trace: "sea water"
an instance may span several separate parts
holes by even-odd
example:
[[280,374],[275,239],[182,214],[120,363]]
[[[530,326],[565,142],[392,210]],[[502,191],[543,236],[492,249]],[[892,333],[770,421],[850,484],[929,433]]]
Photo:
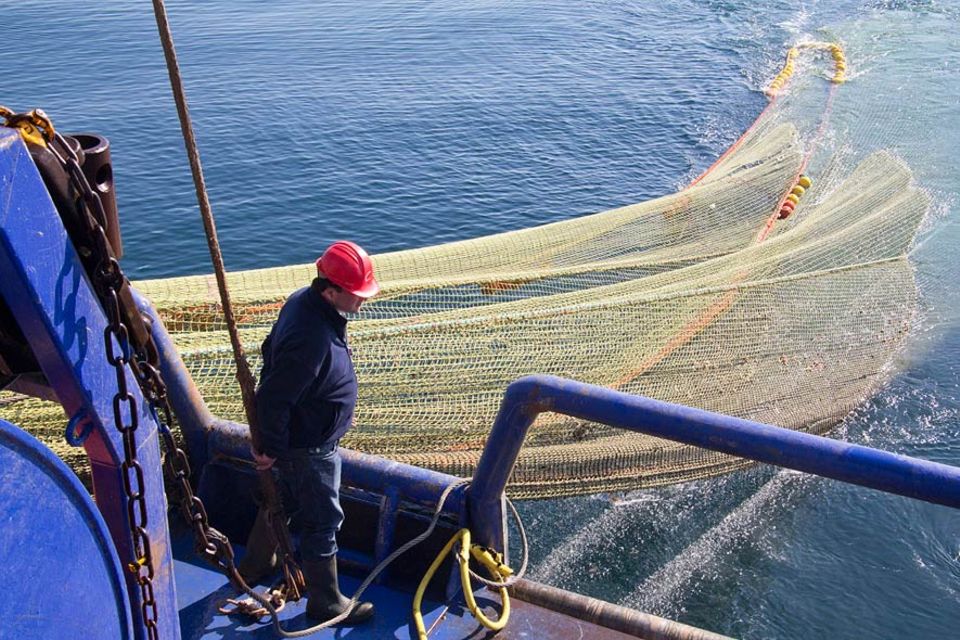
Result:
[[[423,246],[574,217],[674,192],[707,167],[748,126],[767,102],[760,90],[779,69],[785,49],[800,38],[912,43],[895,61],[898,72],[883,95],[907,139],[896,141],[935,204],[912,257],[923,290],[922,315],[906,348],[892,362],[892,381],[834,432],[847,440],[946,463],[960,464],[960,344],[956,209],[960,186],[960,10],[955,4],[931,2],[623,1],[388,1],[340,2],[221,0],[200,3],[169,0],[168,7],[226,263],[231,270],[309,262],[331,239],[353,238],[374,253]],[[665,489],[520,504],[532,542],[532,578],[735,636],[755,638],[960,638],[960,512],[772,468],[759,469]],[[43,107],[63,131],[96,131],[111,138],[126,254],[122,264],[132,279],[209,272],[207,251],[149,2],[122,0],[104,3],[0,1],[1,104],[20,109]],[[882,72],[888,60],[850,60],[851,75]]]

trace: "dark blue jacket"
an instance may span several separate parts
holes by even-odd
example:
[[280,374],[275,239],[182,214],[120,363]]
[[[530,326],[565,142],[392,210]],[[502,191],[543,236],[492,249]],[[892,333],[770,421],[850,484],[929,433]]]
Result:
[[357,381],[346,339],[346,320],[321,295],[315,284],[294,292],[283,305],[277,321],[262,345],[263,365],[256,396],[261,451],[272,457],[284,457],[289,449],[327,446],[340,439],[352,424],[357,395]]

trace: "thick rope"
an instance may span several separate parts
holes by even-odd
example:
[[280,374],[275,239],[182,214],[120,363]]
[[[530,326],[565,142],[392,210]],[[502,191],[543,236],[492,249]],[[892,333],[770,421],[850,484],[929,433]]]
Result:
[[[464,479],[447,486],[441,494],[428,527],[420,534],[399,547],[378,564],[364,580],[351,598],[343,613],[312,627],[296,631],[287,631],[281,626],[278,614],[283,606],[274,606],[272,599],[275,589],[268,590],[266,596],[251,589],[243,589],[252,599],[259,603],[263,610],[271,615],[273,626],[279,636],[289,638],[298,638],[307,636],[339,623],[349,616],[365,591],[379,575],[387,567],[400,556],[427,539],[433,532],[439,520],[445,503],[453,490],[470,483],[470,479]],[[501,583],[489,580],[468,569],[471,576],[489,588],[509,587],[522,578],[526,572],[529,558],[528,541],[520,516],[512,502],[507,498],[507,503],[516,520],[521,542],[523,559],[518,573]],[[253,610],[246,602],[228,598],[226,602],[237,607],[232,613],[244,613],[250,616]]]
[[[191,168],[197,198],[205,230],[209,250],[215,273],[224,316],[231,342],[244,409],[254,445],[257,443],[258,425],[254,393],[255,381],[239,337],[225,274],[225,268],[217,236],[215,223],[206,188],[196,140],[194,134],[172,36],[163,0],[153,0],[154,11],[163,48],[169,77],[176,104],[182,133]],[[304,586],[304,580],[300,569],[293,558],[293,547],[274,480],[269,470],[258,471],[263,498],[270,515],[271,530],[280,546],[285,572],[292,577],[291,585],[296,600]]]
[[430,523],[425,531],[398,548],[379,563],[361,584],[350,600],[343,613],[312,627],[296,631],[288,631],[282,628],[277,614],[279,610],[274,606],[269,599],[253,591],[244,590],[264,607],[271,615],[274,628],[280,636],[288,638],[296,638],[308,636],[321,630],[337,624],[344,620],[350,615],[357,604],[362,594],[383,570],[398,557],[429,537],[438,523],[444,505],[450,494],[455,488],[469,484],[470,480],[464,479],[449,485],[445,488],[439,499]]
[[224,314],[238,370],[237,377],[240,384],[249,425],[253,428],[256,417],[252,402],[248,402],[248,397],[253,398],[254,380],[241,343],[239,339],[225,276],[225,268],[219,244],[213,215],[206,188],[201,163],[186,99],[179,67],[163,0],[153,0],[155,14],[166,61],[167,68],[178,112],[179,120],[191,168],[195,189],[217,282]]

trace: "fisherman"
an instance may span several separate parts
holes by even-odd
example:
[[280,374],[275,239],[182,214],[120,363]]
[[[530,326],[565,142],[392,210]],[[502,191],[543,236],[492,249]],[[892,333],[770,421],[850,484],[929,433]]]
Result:
[[[337,443],[352,425],[358,389],[346,333],[347,315],[358,312],[363,302],[379,292],[370,257],[360,246],[348,241],[338,241],[329,246],[316,263],[318,275],[309,286],[294,292],[283,305],[277,320],[262,345],[263,366],[256,394],[260,451],[253,450],[257,470],[274,469],[288,514],[301,528],[300,555],[308,592],[307,617],[326,621],[344,612],[350,601],[339,590],[336,557],[337,549],[336,534],[344,519],[339,498],[342,465]],[[276,548],[272,548],[266,517],[262,508],[248,541],[247,552],[239,567],[242,575],[255,581],[273,572],[277,566]],[[355,624],[369,619],[374,612],[372,603],[358,603],[343,624]]]

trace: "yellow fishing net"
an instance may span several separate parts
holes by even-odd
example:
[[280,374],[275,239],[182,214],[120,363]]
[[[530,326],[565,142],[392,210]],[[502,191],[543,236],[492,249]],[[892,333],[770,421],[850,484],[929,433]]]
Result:
[[[789,54],[785,69],[769,88],[773,100],[749,131],[697,182],[675,194],[573,220],[454,243],[374,256],[382,291],[348,327],[360,386],[356,423],[345,442],[348,447],[463,476],[472,474],[506,386],[521,375],[551,374],[795,429],[822,433],[871,393],[909,328],[916,304],[916,288],[906,254],[929,204],[902,160],[883,148],[867,100],[844,78],[845,64],[839,48],[826,46]],[[561,416],[545,415],[531,430],[509,488],[516,497],[543,497],[661,485],[729,471],[745,463],[738,459]],[[134,283],[156,306],[211,411],[221,417],[243,421],[231,352],[212,275]],[[243,342],[257,372],[260,346],[286,296],[313,278],[313,264],[235,273],[228,277]],[[63,414],[31,400],[0,407],[6,418],[62,437]],[[795,208],[786,220],[777,220],[788,199]]]

